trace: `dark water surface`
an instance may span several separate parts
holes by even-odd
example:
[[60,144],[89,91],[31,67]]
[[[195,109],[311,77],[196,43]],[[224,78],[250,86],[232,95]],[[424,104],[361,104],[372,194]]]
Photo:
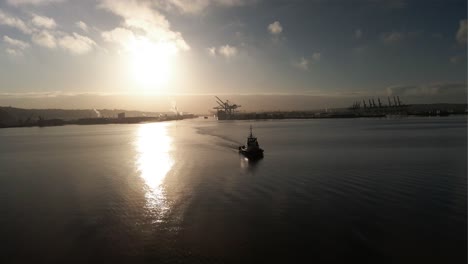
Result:
[[[1,263],[220,263],[271,262],[289,263],[305,257],[305,263],[341,263],[355,261],[366,263],[466,263],[467,231],[467,158],[466,117],[447,118],[291,120],[277,121],[237,121],[191,120],[133,125],[73,126],[42,128],[0,129],[0,209]],[[251,123],[265,153],[264,160],[249,162],[238,155],[236,148],[245,141]]]

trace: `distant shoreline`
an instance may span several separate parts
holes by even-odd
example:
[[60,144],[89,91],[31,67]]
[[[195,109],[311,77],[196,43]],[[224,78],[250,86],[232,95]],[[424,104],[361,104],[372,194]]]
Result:
[[[102,113],[96,110],[74,110],[52,109],[36,110],[38,109],[25,109],[9,107],[0,107],[0,128],[29,127],[45,127],[71,125],[94,125],[117,124],[134,124],[150,122],[159,122],[194,118],[197,116],[190,114],[158,114],[158,116],[145,116],[149,113],[135,111],[130,111],[128,112],[134,116],[125,116],[125,112],[121,112],[118,110],[102,110],[102,112],[107,111],[106,114],[110,111],[113,115],[114,111],[118,117],[89,117],[90,113],[95,116]],[[155,115],[155,113],[150,113]]]
[[75,125],[113,124],[130,124],[148,122],[155,122],[176,120],[189,118],[193,118],[194,115],[176,111],[168,112],[148,112],[129,110],[115,109],[111,110],[107,109],[69,109],[26,109],[11,107],[0,107],[0,128],[21,127],[39,127],[52,126]]
[[281,111],[275,111],[255,113],[256,112],[251,113],[243,112],[227,113],[224,111],[218,111],[218,120],[246,120],[269,119],[311,119],[334,118],[374,118],[395,117],[418,116],[438,116],[461,115],[466,115],[468,111],[467,104],[417,104],[415,105],[401,105],[388,107],[388,106],[357,107],[328,109],[312,111],[291,111],[287,112]]
[[[9,107],[0,107],[0,128],[29,127],[42,127],[72,125],[126,124],[133,124],[149,122],[158,122],[196,118],[200,115],[178,113],[161,113],[119,110],[98,110],[94,109],[82,110],[46,109],[25,109]],[[258,112],[238,112],[225,118],[218,118],[218,120],[270,120],[293,119],[323,119],[338,118],[342,119],[357,118],[380,118],[397,117],[402,118],[412,116],[429,117],[436,116],[467,115],[467,104],[421,104],[419,105],[406,105],[401,107],[389,108],[378,107],[363,109],[341,108],[329,109],[322,111],[318,110],[312,111],[280,111]]]
[[137,124],[141,123],[162,122],[168,121],[181,120],[189,118],[197,118],[195,117],[186,117],[184,118],[180,117],[176,118],[172,118],[160,119],[156,117],[147,117],[145,118],[131,117],[129,118],[120,119],[116,118],[94,118],[74,120],[67,121],[60,119],[49,119],[40,121],[36,123],[26,125],[6,126],[0,126],[0,128],[10,128],[33,127],[51,127],[71,125],[96,125],[119,124]]

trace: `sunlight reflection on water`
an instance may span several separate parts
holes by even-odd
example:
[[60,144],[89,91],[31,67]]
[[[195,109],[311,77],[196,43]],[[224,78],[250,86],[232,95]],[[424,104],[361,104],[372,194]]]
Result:
[[167,174],[173,166],[174,161],[170,154],[172,146],[172,138],[168,136],[168,131],[169,123],[150,123],[148,124],[142,124],[139,128],[135,144],[137,152],[137,156],[136,161],[137,169],[146,185],[145,192],[145,196],[147,201],[146,205],[148,210],[155,218],[155,222],[160,222],[164,215],[169,209],[169,205],[167,201],[165,191],[163,186],[163,182]]

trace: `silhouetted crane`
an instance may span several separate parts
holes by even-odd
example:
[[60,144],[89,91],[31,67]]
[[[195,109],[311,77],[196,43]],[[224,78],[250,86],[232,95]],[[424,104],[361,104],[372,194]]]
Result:
[[222,116],[224,116],[229,119],[230,116],[234,113],[237,108],[241,107],[241,105],[233,104],[230,103],[229,100],[224,101],[222,100],[217,96],[215,96],[218,106],[212,108],[217,110],[218,118],[219,118]]

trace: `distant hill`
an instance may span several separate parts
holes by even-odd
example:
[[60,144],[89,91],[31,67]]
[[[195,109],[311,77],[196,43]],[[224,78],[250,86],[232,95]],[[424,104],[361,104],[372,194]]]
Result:
[[30,124],[35,123],[40,119],[60,119],[65,121],[86,118],[109,117],[107,118],[117,117],[118,113],[125,112],[126,117],[141,117],[145,116],[150,117],[152,116],[156,117],[162,114],[172,114],[170,113],[144,112],[138,111],[130,111],[118,109],[99,109],[101,110],[89,109],[68,110],[62,109],[26,109],[10,107],[0,107],[0,127],[5,127],[29,125]]

